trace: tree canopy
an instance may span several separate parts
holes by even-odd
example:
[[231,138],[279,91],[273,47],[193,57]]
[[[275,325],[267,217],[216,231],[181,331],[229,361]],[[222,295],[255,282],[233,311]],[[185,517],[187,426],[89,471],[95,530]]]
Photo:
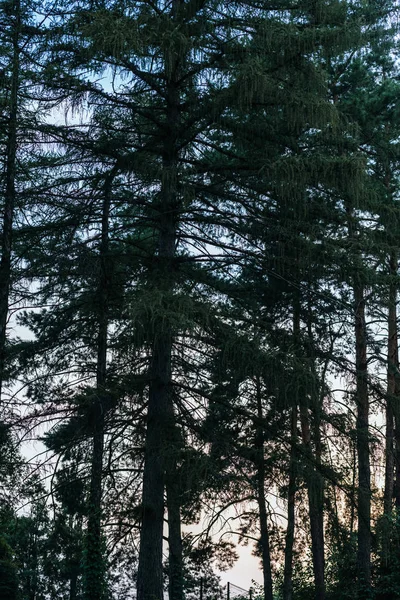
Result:
[[242,589],[221,584],[221,573],[232,568],[245,545],[250,545],[261,573],[246,597],[255,600],[394,600],[400,597],[400,378],[398,348],[398,303],[400,240],[400,93],[398,3],[391,0],[68,0],[5,0],[0,5],[0,597],[7,600],[213,600],[221,596],[242,598]]

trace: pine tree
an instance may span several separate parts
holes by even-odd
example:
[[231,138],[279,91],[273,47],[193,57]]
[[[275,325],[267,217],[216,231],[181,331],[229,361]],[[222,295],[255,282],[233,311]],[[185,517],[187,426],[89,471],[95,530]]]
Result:
[[[371,505],[369,404],[373,386],[367,367],[367,317],[373,305],[365,290],[384,281],[372,276],[371,261],[379,253],[366,240],[371,230],[362,220],[378,209],[372,198],[381,178],[381,159],[365,161],[373,143],[364,141],[359,104],[353,93],[359,61],[369,38],[361,36],[378,21],[374,10],[354,2],[253,3],[190,2],[175,0],[170,4],[147,2],[61,2],[48,13],[49,30],[45,37],[39,104],[79,111],[80,122],[37,124],[34,134],[49,144],[39,161],[28,193],[30,225],[16,240],[15,251],[25,265],[24,274],[36,291],[35,311],[23,314],[20,320],[36,338],[13,346],[13,374],[28,383],[28,401],[62,422],[46,436],[48,448],[65,457],[73,446],[79,449],[81,476],[88,481],[85,597],[98,600],[106,595],[106,562],[116,556],[130,534],[139,545],[137,582],[139,600],[162,599],[164,514],[167,508],[169,557],[168,582],[171,599],[185,598],[185,560],[182,521],[201,511],[202,501],[220,496],[222,506],[248,492],[255,506],[240,533],[251,527],[259,539],[257,551],[262,560],[265,598],[272,598],[274,583],[271,517],[266,506],[272,480],[278,475],[287,500],[286,546],[277,559],[284,564],[283,596],[287,600],[299,592],[324,599],[326,583],[324,520],[332,489],[348,489],[343,465],[328,469],[329,435],[324,441],[324,428],[331,426],[346,444],[352,435],[349,424],[329,406],[326,376],[331,364],[354,380],[358,412],[357,435],[359,471],[358,542],[360,598],[370,594]],[[295,555],[310,540],[314,584],[296,564]],[[363,117],[369,123],[375,107],[366,103]],[[307,510],[302,524],[295,510],[304,502]],[[374,66],[365,75],[375,90]],[[398,269],[392,265],[385,287]],[[69,592],[75,593],[72,570]],[[398,184],[393,176],[393,201]],[[386,208],[378,208],[383,223]]]

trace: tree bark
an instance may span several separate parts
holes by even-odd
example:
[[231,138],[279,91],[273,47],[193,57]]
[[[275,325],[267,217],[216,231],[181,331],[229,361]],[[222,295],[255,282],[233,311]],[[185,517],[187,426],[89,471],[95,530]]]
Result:
[[166,485],[167,493],[168,526],[169,558],[169,596],[170,600],[183,600],[184,596],[183,581],[182,537],[181,531],[181,527],[179,485],[176,481],[169,480]]
[[[256,429],[255,444],[256,453],[257,485],[257,497],[259,512],[261,557],[262,561],[263,578],[264,600],[273,600],[273,591],[270,548],[268,522],[268,517],[266,507],[265,482],[265,466],[264,443],[264,428],[259,424]],[[257,415],[260,423],[262,422],[263,414],[261,388],[259,376],[256,380],[257,392]]]
[[398,338],[396,335],[396,345],[394,351],[394,365],[395,378],[393,403],[392,404],[394,419],[394,462],[395,478],[394,491],[396,512],[400,514],[400,385],[399,368],[398,345]]
[[0,279],[0,397],[5,376],[5,361],[6,329],[8,316],[11,275],[11,258],[13,225],[16,195],[16,167],[17,143],[18,97],[20,70],[20,55],[19,42],[21,23],[21,11],[20,0],[13,0],[14,22],[12,42],[13,51],[9,108],[8,134],[6,148],[5,183],[5,189],[1,244]]
[[77,600],[77,587],[78,573],[76,572],[71,575],[70,581],[69,592],[69,600]]
[[[169,399],[171,392],[171,371],[172,333],[169,326],[160,319],[155,325],[155,335],[150,370],[149,398],[147,420],[142,498],[142,515],[137,590],[138,600],[163,600],[163,571],[162,556],[164,513],[165,459],[165,446]],[[173,261],[175,253],[176,225],[173,218],[176,208],[172,189],[171,172],[167,167],[165,158],[164,167],[165,176],[163,185],[164,209],[160,223],[158,258],[160,268],[157,276],[165,294],[172,288],[170,278],[173,273]]]
[[324,549],[323,514],[323,484],[321,476],[316,468],[317,458],[313,456],[311,441],[311,434],[308,410],[304,405],[300,410],[300,416],[302,435],[302,439],[307,463],[305,465],[305,477],[308,497],[310,526],[311,533],[313,565],[315,585],[315,596],[316,600],[325,600],[325,593],[324,568],[325,568]]
[[[393,495],[395,498],[396,513],[400,513],[400,392],[399,359],[397,324],[397,285],[394,280],[398,275],[398,253],[394,250],[390,258],[390,271],[391,279],[389,295],[388,336],[388,401],[386,419],[386,458],[387,462],[385,476],[385,499],[384,510],[385,514],[391,513]],[[389,501],[390,490],[392,494]],[[390,472],[393,476],[390,480]],[[393,437],[388,440],[389,435]],[[386,480],[388,489],[386,491]],[[393,469],[395,476],[394,480]]]
[[169,600],[184,600],[183,552],[181,526],[181,486],[178,468],[178,460],[180,448],[180,436],[175,421],[175,417],[172,402],[169,402],[169,421],[170,431],[167,455],[166,482],[168,526],[169,562]]
[[293,557],[294,543],[295,521],[295,502],[296,486],[297,464],[297,454],[296,450],[297,444],[297,405],[292,406],[291,419],[291,445],[289,471],[288,494],[288,517],[285,544],[284,572],[283,595],[283,600],[293,600]]
[[85,580],[84,592],[86,600],[103,600],[105,593],[105,569],[102,545],[101,510],[103,458],[104,448],[104,433],[106,402],[108,323],[109,270],[108,266],[109,244],[109,219],[110,211],[112,174],[106,178],[104,190],[104,198],[102,212],[102,221],[100,251],[100,274],[98,290],[99,303],[98,308],[97,366],[96,371],[96,395],[93,408],[93,438],[87,531],[86,536]]
[[[163,566],[162,557],[164,512],[165,460],[168,415],[171,398],[171,361],[173,338],[173,332],[170,324],[161,317],[154,324],[154,335],[150,371],[149,396],[145,449],[142,498],[142,515],[137,586],[137,600],[163,600]],[[171,300],[175,277],[175,251],[179,202],[178,198],[177,181],[179,113],[178,63],[176,55],[172,53],[165,56],[166,98],[166,123],[163,147],[160,204],[155,203],[154,208],[158,215],[158,250],[152,273],[153,282],[162,295],[166,307]],[[171,18],[175,20],[178,1],[173,1]]]
[[[395,507],[398,514],[400,513],[400,383],[397,379],[398,375],[396,375],[396,384],[394,406],[394,417],[395,427],[394,431],[395,445],[395,488],[394,492],[395,500]],[[398,370],[398,364],[397,366],[397,372]]]
[[396,302],[397,300],[397,288],[394,279],[397,275],[397,253],[392,251],[389,261],[389,271],[391,279],[389,286],[388,321],[387,371],[386,425],[385,448],[385,477],[384,500],[383,511],[384,515],[382,537],[382,557],[383,567],[386,567],[388,562],[390,541],[390,526],[389,517],[392,513],[394,489],[394,465],[395,461],[394,452],[394,407],[396,387],[396,370],[398,366],[397,312]]
[[326,377],[327,363],[325,365],[320,383],[318,386],[318,375],[316,367],[316,360],[314,348],[314,343],[312,327],[311,310],[309,310],[308,325],[308,334],[311,351],[311,369],[314,383],[311,395],[312,395],[311,410],[313,427],[312,427],[315,450],[315,467],[313,472],[315,477],[314,485],[312,486],[315,493],[315,523],[316,551],[318,558],[318,566],[313,569],[318,569],[319,575],[315,575],[316,592],[321,594],[321,598],[325,598],[326,593],[325,584],[325,549],[324,526],[324,515],[325,481],[322,472],[322,451],[323,447],[321,435],[321,418],[323,406],[325,378]]
[[[295,498],[297,483],[297,459],[298,461],[297,448],[298,440],[297,436],[298,414],[298,402],[296,397],[291,412],[291,444],[289,466],[288,499],[288,519],[285,543],[284,574],[283,591],[283,600],[292,600],[293,596],[293,564],[294,544],[295,522]],[[293,312],[293,342],[295,357],[299,353],[300,345],[300,296],[294,297]]]
[[162,558],[164,511],[164,453],[165,449],[164,438],[165,433],[164,427],[167,416],[167,401],[171,377],[171,337],[164,334],[155,340],[150,371],[150,381],[145,448],[145,456],[142,497],[142,517],[140,541],[137,593],[138,600],[163,600],[163,569]]
[[355,316],[356,364],[356,389],[357,411],[357,441],[358,463],[358,542],[357,565],[360,598],[369,597],[371,582],[371,498],[370,475],[369,426],[369,406],[367,372],[367,349],[364,288],[356,276],[354,282]]

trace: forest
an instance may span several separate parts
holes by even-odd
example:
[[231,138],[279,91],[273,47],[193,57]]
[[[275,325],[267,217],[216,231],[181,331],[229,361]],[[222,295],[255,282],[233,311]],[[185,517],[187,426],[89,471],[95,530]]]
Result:
[[[391,0],[0,0],[0,600],[359,600],[400,600],[400,373],[398,339],[400,232],[400,61],[399,2]],[[245,549],[252,552],[259,574],[248,593],[224,583]]]

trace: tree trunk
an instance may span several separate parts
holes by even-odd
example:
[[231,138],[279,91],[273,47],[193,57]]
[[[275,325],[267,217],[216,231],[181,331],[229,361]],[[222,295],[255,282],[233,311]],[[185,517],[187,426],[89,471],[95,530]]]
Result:
[[[256,451],[257,487],[257,496],[259,512],[260,534],[260,543],[263,574],[263,578],[264,600],[273,600],[273,592],[270,549],[268,523],[268,519],[266,507],[265,486],[265,467],[264,444],[264,428],[259,424],[256,429],[255,446]],[[259,376],[256,380],[257,390],[257,414],[260,424],[262,421],[263,415],[261,389]]]
[[398,363],[397,318],[396,299],[397,301],[397,287],[393,279],[397,276],[397,252],[392,252],[390,259],[390,274],[388,316],[388,331],[387,384],[386,417],[385,460],[385,477],[384,500],[383,511],[384,515],[382,537],[382,560],[384,569],[387,566],[389,554],[390,538],[390,526],[389,517],[392,512],[394,489],[394,414],[393,405],[395,400],[396,384],[396,371]]
[[[294,544],[295,522],[295,502],[297,471],[297,462],[298,458],[297,451],[298,437],[297,439],[298,411],[298,401],[296,397],[291,413],[291,445],[289,467],[288,498],[288,519],[285,543],[284,576],[283,589],[283,600],[292,600],[293,596],[293,562]],[[293,311],[293,344],[296,357],[300,349],[300,299],[299,295],[294,298]]]
[[309,309],[308,320],[308,335],[311,352],[311,370],[313,378],[313,385],[311,393],[312,400],[311,405],[313,439],[315,447],[315,467],[313,471],[314,479],[312,488],[314,492],[313,505],[313,512],[315,516],[315,549],[316,557],[314,560],[314,572],[317,598],[325,598],[326,593],[325,586],[325,549],[324,526],[324,516],[325,482],[321,471],[322,465],[322,459],[321,418],[323,405],[325,380],[328,365],[326,362],[319,385],[314,346],[314,338],[312,328],[312,313]]
[[354,286],[355,310],[356,369],[357,429],[358,473],[358,543],[357,564],[358,578],[360,590],[359,598],[369,597],[371,582],[371,531],[370,527],[371,515],[370,459],[369,442],[369,406],[367,372],[367,347],[365,313],[365,302],[363,285],[358,281],[356,276]]
[[[162,556],[164,513],[165,457],[169,406],[171,399],[171,360],[173,337],[171,326],[166,319],[160,318],[154,324],[154,337],[150,370],[149,399],[148,406],[142,498],[142,514],[137,585],[137,600],[163,600],[163,569]],[[164,134],[160,203],[155,202],[154,211],[158,216],[159,237],[158,242],[158,251],[151,274],[155,288],[162,293],[165,309],[170,303],[175,281],[175,247],[179,204],[177,186],[178,141],[179,115],[178,62],[177,57],[173,52],[165,56],[166,98],[166,123]],[[174,0],[171,16],[174,20],[178,2]]]
[[108,271],[109,237],[109,216],[110,212],[112,175],[105,180],[100,250],[100,277],[98,291],[99,304],[98,309],[97,367],[96,378],[96,396],[93,409],[93,442],[87,528],[86,543],[85,576],[85,587],[84,592],[86,600],[103,600],[105,593],[105,569],[102,545],[101,514],[102,479],[104,444],[104,430],[106,403],[107,361],[108,315],[109,276]]
[[350,499],[350,519],[349,532],[351,536],[354,533],[355,527],[355,515],[357,506],[356,495],[356,487],[357,465],[357,446],[356,439],[351,439],[352,461],[352,470],[351,468],[352,476],[352,480],[349,501]]
[[400,385],[399,368],[398,345],[398,339],[396,335],[396,346],[394,350],[394,356],[395,386],[393,401],[392,405],[394,418],[394,437],[395,447],[394,451],[395,473],[395,480],[394,491],[396,512],[400,514]]
[[169,570],[169,600],[184,600],[183,579],[183,552],[181,528],[181,487],[179,473],[177,468],[180,446],[180,436],[176,425],[172,402],[169,402],[168,412],[169,416],[170,435],[168,437],[168,446],[166,476],[167,508],[168,516]]
[[308,409],[303,405],[300,410],[300,415],[302,435],[302,439],[305,451],[306,462],[305,467],[305,477],[308,496],[310,525],[312,545],[312,552],[315,587],[315,596],[316,600],[325,600],[325,594],[324,567],[325,566],[324,553],[323,510],[323,484],[321,476],[316,467],[317,458],[313,456],[311,441],[311,436]]
[[[386,419],[386,425],[387,429],[386,438],[392,435],[392,440],[386,439],[386,453],[385,502],[384,509],[386,515],[391,511],[393,494],[395,498],[396,513],[400,513],[400,388],[399,365],[397,323],[397,286],[394,280],[398,274],[398,253],[394,251],[390,258],[390,269],[391,281],[389,294],[388,337],[388,401]],[[393,473],[393,469],[395,474],[395,481],[391,480],[388,471]],[[390,471],[391,461],[392,459],[392,471]],[[389,501],[390,489],[392,494]],[[386,480],[388,489],[386,491]]]
[[155,341],[150,372],[151,379],[150,383],[145,446],[145,455],[142,497],[142,516],[137,587],[137,600],[163,600],[163,569],[162,558],[164,511],[164,453],[165,449],[164,438],[165,434],[164,427],[167,416],[167,401],[171,377],[170,365],[171,357],[171,337],[164,334]]
[[183,566],[181,525],[180,508],[179,482],[173,480],[168,477],[166,486],[167,494],[168,526],[169,558],[169,600],[184,600],[183,579]]
[[[171,389],[171,371],[172,333],[169,326],[160,319],[155,325],[155,336],[150,371],[149,397],[146,432],[142,498],[142,513],[137,588],[137,600],[163,600],[163,571],[162,556],[164,513],[165,453],[166,432]],[[176,227],[173,217],[171,191],[172,183],[168,175],[169,173],[164,163],[165,175],[163,189],[163,195],[165,203],[160,224],[159,246],[158,250],[159,272],[154,274],[167,294],[171,287],[170,278],[173,271],[172,265],[175,252]]]
[[15,21],[12,39],[13,50],[10,97],[9,106],[8,135],[6,149],[5,182],[5,190],[3,216],[3,226],[1,242],[0,281],[0,396],[5,376],[5,359],[6,329],[8,316],[11,273],[11,263],[12,241],[13,223],[16,195],[16,166],[17,144],[18,96],[20,69],[20,57],[19,40],[21,24],[21,13],[20,0],[14,0],[13,7]]
[[288,496],[288,518],[285,543],[284,573],[283,594],[283,600],[293,600],[293,555],[294,543],[295,521],[295,502],[296,486],[297,464],[297,453],[296,449],[297,443],[297,407],[295,404],[292,409],[291,418],[291,445],[289,471]]
[[72,574],[70,579],[69,596],[69,600],[77,600],[77,585],[78,575],[77,571]]

